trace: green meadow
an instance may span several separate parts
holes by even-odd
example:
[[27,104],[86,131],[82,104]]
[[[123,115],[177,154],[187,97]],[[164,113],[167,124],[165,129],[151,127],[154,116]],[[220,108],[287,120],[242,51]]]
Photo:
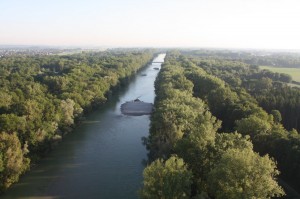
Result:
[[283,73],[288,74],[292,76],[293,81],[300,82],[300,68],[293,68],[281,67],[265,66],[260,66],[260,69],[267,69],[273,72]]

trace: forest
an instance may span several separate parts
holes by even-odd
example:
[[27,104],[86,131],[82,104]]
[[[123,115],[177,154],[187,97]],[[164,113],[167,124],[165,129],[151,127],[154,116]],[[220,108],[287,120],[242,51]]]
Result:
[[[259,56],[246,52],[203,50],[169,50],[155,82],[155,96],[154,110],[150,118],[150,135],[142,139],[148,150],[148,163],[143,173],[144,181],[139,193],[140,198],[147,199],[159,198],[170,199],[193,198],[197,199],[274,198],[287,198],[300,197],[290,189],[300,192],[300,130],[300,88],[290,87],[289,83],[293,81],[290,75],[259,69],[260,64],[285,67],[298,66],[299,56],[290,53],[262,55],[259,51]],[[100,52],[84,52],[66,55],[17,55],[0,58],[0,193],[5,191],[35,164],[49,153],[58,143],[63,145],[62,139],[84,120],[86,114],[104,105],[109,99],[112,92],[125,85],[136,73],[150,62],[158,51],[143,49],[117,49]]]
[[[299,133],[300,97],[300,89],[289,87],[287,83],[292,80],[290,76],[260,69],[257,65],[247,63],[246,59],[236,58],[234,53],[198,50],[200,51],[171,51],[167,56],[155,84],[156,93],[155,110],[151,117],[150,135],[143,140],[149,151],[149,163],[143,172],[144,178],[143,186],[140,192],[141,198],[214,198],[218,199],[235,198],[271,198],[291,196],[281,185],[283,181],[299,192],[300,170],[300,137]],[[271,57],[265,57],[266,62]]]
[[59,56],[57,55],[17,55],[0,58],[0,193],[4,191],[19,179],[20,175],[29,170],[31,165],[37,163],[40,158],[45,156],[62,138],[84,119],[84,115],[93,109],[98,108],[106,102],[113,91],[120,87],[154,58],[154,50],[133,50],[124,51],[116,50],[111,50],[100,52],[84,52],[76,54]]
[[210,49],[203,49],[201,50],[187,50],[181,51],[182,53],[204,58],[208,58],[228,60],[234,60],[243,62],[248,64],[255,65],[262,65],[279,67],[283,67],[300,68],[300,54],[297,52],[285,52],[281,51],[261,50],[240,50],[242,49],[234,50],[222,50],[218,49],[214,50]]

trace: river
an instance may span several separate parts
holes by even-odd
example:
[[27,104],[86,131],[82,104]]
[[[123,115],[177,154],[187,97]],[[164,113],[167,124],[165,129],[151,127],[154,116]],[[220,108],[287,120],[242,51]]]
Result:
[[[147,151],[142,143],[141,137],[149,135],[149,115],[139,116],[126,116],[121,114],[120,109],[121,104],[139,97],[140,100],[153,103],[155,95],[154,90],[154,82],[159,71],[154,69],[156,67],[160,68],[161,63],[152,63],[136,75],[127,86],[114,94],[106,104],[105,107],[91,113],[87,116],[85,121],[81,124],[71,133],[45,158],[41,160],[39,164],[27,173],[0,198],[6,199],[10,198],[35,199],[55,199],[59,198],[82,199],[131,199],[138,198],[137,192],[142,183],[142,173],[145,166],[144,162],[147,158]],[[161,54],[155,58],[154,62],[162,62],[166,54]],[[143,77],[142,74],[148,74]]]

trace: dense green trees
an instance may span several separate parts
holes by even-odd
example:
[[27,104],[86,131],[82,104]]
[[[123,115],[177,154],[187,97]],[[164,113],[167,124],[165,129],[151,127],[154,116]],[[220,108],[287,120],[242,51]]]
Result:
[[[196,91],[197,96],[206,100],[212,112],[217,118],[222,120],[222,129],[226,131],[232,131],[236,130],[245,135],[250,135],[254,145],[254,149],[261,154],[268,154],[273,157],[278,163],[279,170],[281,171],[281,177],[298,190],[300,190],[298,181],[300,180],[299,175],[300,168],[299,160],[300,136],[294,128],[299,129],[298,123],[300,111],[300,96],[299,89],[290,87],[276,79],[270,79],[270,72],[261,71],[257,68],[237,61],[207,59],[199,58],[192,56],[191,60],[202,70],[202,74],[204,69],[211,77],[207,77],[198,75],[198,78],[206,79],[218,77],[225,81],[225,85],[220,84],[219,88],[210,92]],[[238,79],[243,83],[238,86],[230,81],[231,77]],[[200,80],[194,80],[195,84]],[[215,86],[215,82],[210,84]],[[280,124],[281,118],[283,126]],[[269,76],[264,77],[265,73]]]
[[204,49],[202,50],[198,50],[190,51],[192,50],[180,51],[186,55],[192,55],[198,58],[213,59],[214,61],[221,60],[225,61],[226,60],[235,60],[249,64],[254,65],[279,66],[277,67],[293,67],[300,68],[300,57],[299,53],[295,52],[279,52],[260,50],[262,51],[256,50],[222,50]]
[[0,134],[0,191],[2,191],[9,187],[14,182],[18,181],[19,177],[19,175],[26,171],[29,166],[29,164],[30,160],[27,158],[23,156],[28,152],[26,142],[22,147],[20,142],[16,134],[17,133],[10,134],[3,132],[1,133]]
[[280,122],[281,124],[282,118],[280,111],[276,110],[272,110],[271,113],[273,116],[274,122],[279,124]]
[[291,130],[294,128],[300,131],[300,88],[292,88],[287,85],[276,82],[273,82],[272,87],[266,90],[262,90],[256,87],[249,92],[256,98],[259,103],[264,109],[270,113],[275,109],[281,113],[282,119],[282,123],[287,129]]
[[189,55],[195,64],[196,64],[210,74],[224,80],[231,88],[233,90],[239,94],[243,87],[251,96],[251,98],[256,100],[261,107],[269,113],[273,110],[279,110],[282,116],[282,125],[289,130],[295,129],[300,131],[300,88],[293,88],[287,85],[286,82],[290,82],[290,77],[286,78],[286,74],[275,73],[267,70],[259,70],[258,66],[245,64],[244,62],[234,60],[224,57],[221,59],[212,55],[208,58],[203,58],[200,54],[196,57],[193,53],[189,53]]
[[0,130],[1,134],[0,151],[0,193],[18,179],[19,175],[23,173],[28,168],[29,160],[34,162],[51,149],[53,143],[61,139],[64,135],[72,130],[76,122],[80,120],[83,113],[106,102],[109,93],[132,75],[151,60],[153,56],[153,52],[149,50],[138,51],[134,50],[123,52],[112,51],[98,52],[85,52],[78,54],[63,56],[20,56],[2,57],[0,60],[0,69],[2,72],[0,75]]
[[[185,52],[185,57],[178,51],[169,54],[155,83],[156,93],[155,110],[151,118],[150,136],[145,140],[152,162],[144,171],[144,186],[141,191],[141,198],[267,198],[283,195],[283,191],[276,182],[279,172],[275,165],[276,160],[282,178],[297,187],[300,179],[300,136],[295,129],[299,129],[300,109],[299,89],[289,87],[283,82],[290,82],[289,77],[279,74],[259,70],[258,67],[246,64],[244,59],[235,60],[229,59],[209,57]],[[12,184],[28,168],[30,160],[34,161],[50,149],[53,142],[62,138],[65,133],[69,132],[84,113],[106,101],[107,95],[112,89],[127,79],[152,58],[152,52],[116,52],[86,53],[64,56],[13,57],[0,59],[0,142],[0,186],[1,192]]]
[[[284,193],[275,180],[278,173],[275,162],[267,156],[262,157],[253,151],[253,146],[248,132],[243,136],[238,133],[220,133],[221,121],[216,118],[212,114],[226,115],[227,119],[225,123],[227,129],[235,127],[235,121],[243,118],[252,117],[257,117],[262,120],[264,119],[272,124],[273,118],[256,105],[254,100],[244,91],[238,94],[234,92],[221,80],[216,77],[210,75],[183,56],[177,53],[169,53],[155,84],[156,92],[157,96],[155,102],[155,110],[151,118],[151,123],[150,134],[146,141],[147,146],[150,151],[149,156],[152,160],[159,158],[167,159],[174,154],[183,159],[187,166],[188,170],[192,172],[192,183],[190,187],[191,197],[200,198],[205,198],[209,197],[216,198],[269,198],[276,195],[280,196]],[[258,172],[267,171],[262,174],[261,178],[257,178]],[[269,182],[268,188],[264,189],[264,183]],[[158,183],[162,178],[157,177],[154,182]],[[144,188],[149,177],[145,176]],[[151,163],[145,170],[145,171],[152,167]],[[227,176],[216,174],[228,174]],[[266,125],[267,130],[270,125]],[[236,161],[236,166],[232,161]],[[241,191],[241,187],[245,189]],[[229,184],[226,181],[233,183]],[[242,157],[245,155],[249,157]]]
[[173,156],[164,162],[163,160],[159,159],[155,161],[144,170],[144,186],[140,193],[142,199],[148,199],[159,198],[164,199],[186,199],[190,198],[190,187],[192,182],[191,177],[192,179],[192,174],[187,168],[187,167],[182,159]]
[[208,184],[210,191],[215,197],[219,199],[238,198],[253,198],[262,199],[280,196],[284,193],[281,187],[279,187],[274,178],[279,173],[276,169],[275,163],[266,156],[265,157],[261,157],[250,149],[244,149],[240,150],[236,149],[232,149],[225,151],[221,158],[212,170],[208,173]]

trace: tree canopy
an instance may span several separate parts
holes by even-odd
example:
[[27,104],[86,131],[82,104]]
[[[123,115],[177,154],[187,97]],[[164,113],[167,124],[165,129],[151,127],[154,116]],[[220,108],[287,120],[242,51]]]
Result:
[[0,193],[10,186],[10,185],[18,180],[20,174],[29,168],[28,164],[30,159],[34,163],[49,151],[55,143],[72,130],[85,113],[105,103],[110,93],[125,82],[141,68],[147,64],[153,57],[155,51],[149,50],[130,50],[121,52],[113,51],[95,52],[84,52],[77,54],[59,56],[57,55],[38,55],[34,56],[24,55],[19,55],[4,57],[0,57],[0,130],[1,134],[0,151]]
[[[266,198],[285,195],[283,190],[276,181],[279,174],[275,160],[266,155],[261,156],[256,151],[262,142],[262,136],[270,136],[277,129],[284,133],[287,132],[275,118],[262,109],[246,90],[233,88],[221,79],[208,73],[205,69],[199,67],[196,58],[181,55],[177,52],[170,52],[167,56],[155,84],[156,93],[155,110],[151,118],[150,133],[149,137],[145,139],[149,152],[150,161],[161,161],[166,160],[175,154],[187,164],[187,168],[192,174],[192,182],[190,188],[191,197],[198,198]],[[148,178],[144,176],[144,187]],[[263,154],[270,152],[264,148]],[[144,170],[148,171],[152,163]],[[157,177],[156,182],[163,178]],[[232,133],[224,133],[224,130],[228,131]],[[264,189],[264,183],[268,183]]]

